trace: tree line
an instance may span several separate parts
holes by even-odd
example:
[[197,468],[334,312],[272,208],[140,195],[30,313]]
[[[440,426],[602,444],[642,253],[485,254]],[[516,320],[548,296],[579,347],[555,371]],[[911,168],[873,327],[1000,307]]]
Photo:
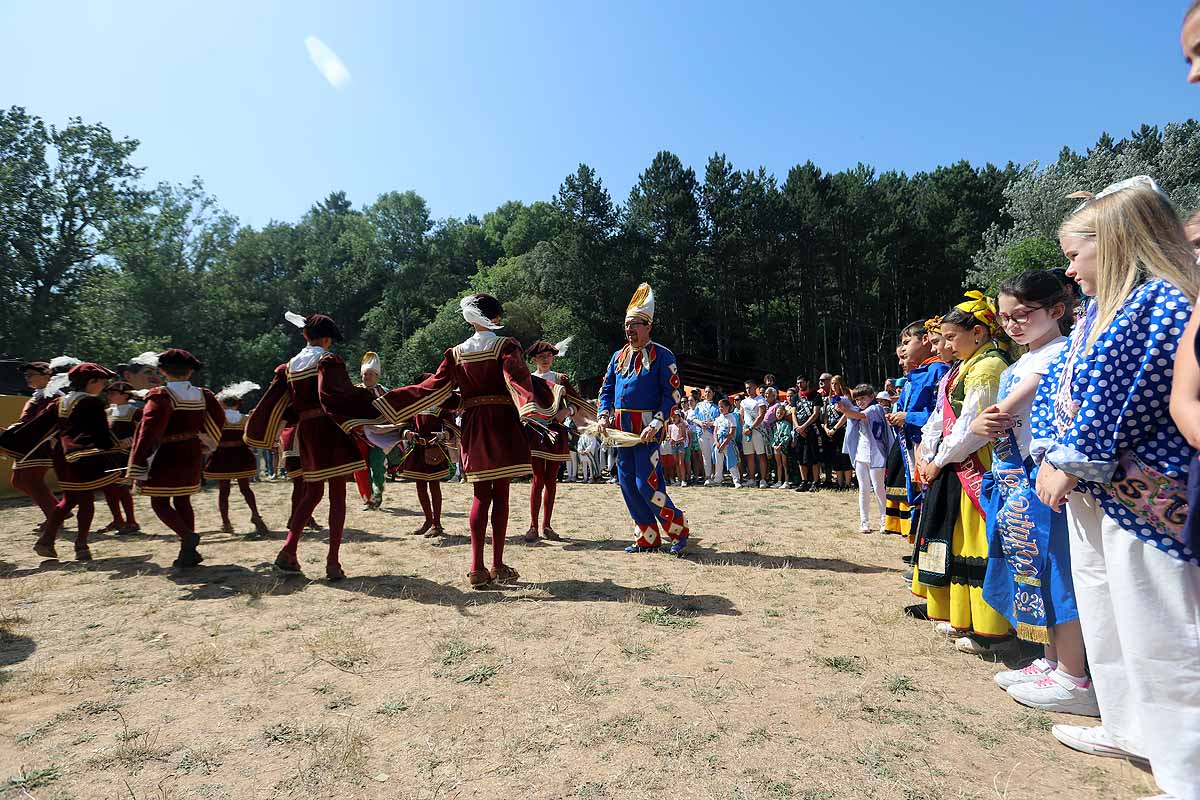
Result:
[[707,159],[702,175],[667,150],[656,154],[623,203],[615,201],[593,169],[582,163],[545,202],[507,202],[482,216],[435,218],[416,191],[388,192],[362,206],[338,191],[318,201],[297,221],[249,227],[224,210],[201,182],[144,186],[135,140],[115,138],[104,125],[74,118],[59,128],[16,106],[0,113],[0,349],[15,357],[48,357],[62,353],[113,364],[145,350],[181,345],[208,362],[203,379],[213,386],[240,379],[262,379],[300,344],[297,332],[281,320],[283,310],[328,313],[339,321],[348,340],[340,349],[352,363],[368,348],[383,356],[386,384],[400,385],[437,364],[443,350],[466,337],[456,300],[467,291],[489,291],[505,302],[508,333],[522,340],[575,338],[562,369],[582,379],[599,375],[619,343],[624,307],[639,281],[652,283],[658,303],[655,338],[679,354],[711,358],[787,375],[830,371],[875,381],[895,372],[894,333],[907,322],[943,311],[959,299],[965,283],[988,287],[1016,268],[1061,264],[1052,235],[1071,189],[1093,189],[1131,169],[1149,172],[1191,203],[1200,185],[1200,130],[1193,120],[1160,130],[1145,127],[1124,141],[1105,136],[1084,155],[1065,150],[1052,166],[974,166],[964,161],[911,175],[862,165],[830,174],[809,161],[791,168],[782,182],[763,168],[739,169],[720,152]]

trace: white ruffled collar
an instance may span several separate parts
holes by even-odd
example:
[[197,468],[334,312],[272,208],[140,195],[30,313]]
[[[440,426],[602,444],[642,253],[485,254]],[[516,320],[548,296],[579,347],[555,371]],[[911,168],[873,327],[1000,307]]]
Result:
[[295,373],[304,371],[316,365],[322,356],[328,351],[324,348],[310,344],[306,346],[288,362],[288,371]]
[[236,424],[242,420],[244,415],[240,412],[234,409],[227,409],[224,410],[226,421],[231,424]]
[[203,395],[200,389],[194,386],[188,381],[169,381],[165,384],[166,388],[174,397],[177,401],[184,402],[193,402],[201,400]]
[[459,345],[459,350],[464,353],[471,353],[482,352],[490,348],[498,337],[496,333],[492,331],[478,331]]

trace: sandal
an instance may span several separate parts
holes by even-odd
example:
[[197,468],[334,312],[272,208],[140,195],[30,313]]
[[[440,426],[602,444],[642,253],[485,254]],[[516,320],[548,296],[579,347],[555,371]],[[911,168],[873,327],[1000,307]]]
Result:
[[322,530],[321,526],[316,522],[314,518],[310,517],[305,527],[311,530],[318,531]]
[[346,578],[346,574],[339,563],[333,562],[335,563],[327,563],[326,568],[326,572],[327,580],[331,582],[336,582]]
[[270,536],[271,532],[261,515],[254,515],[251,521],[255,529],[255,534],[256,536],[264,539]]
[[135,522],[131,523],[127,523],[116,531],[116,535],[120,536],[137,534],[141,531],[140,524]]
[[546,540],[558,542],[563,540],[562,538],[554,529],[547,525],[542,529],[542,535]]
[[490,572],[484,568],[480,570],[472,570],[467,575],[468,582],[472,588],[478,589],[486,587],[492,582],[492,576]]
[[439,525],[434,525],[424,534],[425,538],[439,538],[445,535],[444,529]]
[[427,521],[422,525],[422,526],[410,532],[410,535],[418,536],[425,535],[432,525]]
[[519,573],[514,569],[502,563],[493,568],[491,575],[492,579],[501,584],[511,584],[516,582],[519,578]]
[[222,533],[231,534],[235,533],[235,530],[231,522],[226,521],[222,523],[221,529],[220,529]]
[[531,526],[524,535],[524,541],[527,543],[534,543],[538,541],[539,537],[538,531],[535,527]]
[[39,541],[35,543],[33,548],[36,554],[48,559],[56,559],[58,558],[55,547],[53,543],[46,543]]
[[77,546],[75,548],[75,561],[88,562],[93,560],[92,554],[88,546],[85,545],[81,547]]
[[120,523],[115,520],[98,530],[99,533],[115,532],[120,531],[124,523]]

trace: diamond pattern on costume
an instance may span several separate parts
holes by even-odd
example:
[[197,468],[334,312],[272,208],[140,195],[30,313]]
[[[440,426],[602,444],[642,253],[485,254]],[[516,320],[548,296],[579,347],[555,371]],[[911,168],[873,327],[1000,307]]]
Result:
[[655,491],[651,497],[650,502],[655,505],[666,510],[664,507],[667,500],[666,494],[660,491]]

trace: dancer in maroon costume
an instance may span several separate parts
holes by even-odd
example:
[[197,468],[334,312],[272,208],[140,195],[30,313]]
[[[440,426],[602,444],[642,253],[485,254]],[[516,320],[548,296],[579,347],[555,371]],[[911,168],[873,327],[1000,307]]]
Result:
[[257,475],[257,463],[254,453],[244,442],[245,418],[240,410],[242,399],[247,393],[260,389],[260,385],[246,381],[223,388],[216,396],[223,407],[225,416],[221,439],[216,450],[205,466],[204,479],[217,481],[218,487],[218,508],[222,521],[222,533],[235,533],[229,514],[232,483],[236,482],[243,498],[251,513],[251,522],[255,530],[248,538],[258,540],[267,538],[270,532],[258,509],[255,495],[250,485],[250,479]]
[[40,537],[34,547],[36,553],[46,558],[57,558],[55,543],[58,531],[72,508],[76,509],[78,530],[75,542],[76,560],[91,561],[88,538],[94,513],[94,492],[121,479],[119,471],[112,471],[114,442],[105,417],[105,402],[98,397],[114,373],[99,365],[86,363],[73,367],[68,374],[70,392],[40,410],[34,418],[24,425],[9,429],[0,434],[0,445],[8,454],[25,457],[49,438],[54,444],[52,450],[55,470],[65,495],[63,502],[55,506]]
[[[423,524],[411,534],[433,538],[445,535],[441,524],[442,496],[440,482],[448,476],[450,462],[446,447],[446,438],[448,434],[460,435],[454,420],[454,411],[440,406],[433,406],[417,413],[407,424],[403,436],[407,449],[402,461],[400,476],[415,481],[419,501],[425,517]],[[424,373],[417,377],[418,383],[432,377],[432,373]]]
[[[447,350],[435,374],[416,385],[391,390],[374,404],[392,424],[402,424],[424,409],[445,404],[457,387],[460,392],[463,418],[461,442],[464,469],[468,482],[473,483],[474,497],[470,513],[471,553],[468,583],[477,588],[493,582],[512,583],[519,577],[517,571],[504,563],[503,554],[509,511],[509,485],[511,478],[530,474],[530,451],[521,427],[521,419],[536,415],[551,418],[560,412],[561,389],[539,380],[537,390],[523,359],[522,347],[516,340],[495,335],[502,312],[500,303],[488,294],[474,294],[459,302],[464,316],[476,333],[458,346]],[[492,525],[492,569],[485,569],[483,555],[489,511]]]
[[[133,387],[125,381],[115,381],[105,388],[108,402],[107,416],[110,430],[116,442],[117,449],[123,457],[121,463],[127,463],[134,435],[142,417],[142,406],[131,403]],[[130,482],[125,478],[104,488],[105,498],[113,520],[100,532],[115,531],[117,535],[126,535],[140,532],[140,526],[137,522]]]
[[[533,543],[539,540],[539,511],[542,523],[540,536],[552,541],[561,541],[560,537],[551,525],[559,473],[563,464],[570,459],[570,449],[567,429],[558,421],[543,418],[539,420],[546,426],[526,426],[526,432],[530,447],[532,474],[530,501],[531,524],[524,538],[526,542]],[[561,384],[568,392],[572,392],[567,376],[551,371],[554,358],[565,353],[569,338],[555,345],[541,339],[530,346],[524,354],[535,364],[534,378],[543,380],[552,386]]]
[[355,471],[366,468],[350,432],[366,424],[385,424],[371,405],[372,391],[352,385],[343,359],[327,350],[335,342],[343,338],[333,319],[318,313],[305,318],[289,312],[284,317],[302,329],[307,344],[295,357],[277,367],[269,387],[247,420],[244,440],[252,447],[269,447],[279,436],[290,410],[298,420],[293,435],[293,446],[298,448],[303,469],[304,493],[291,514],[287,541],[275,560],[275,567],[286,573],[297,574],[302,571],[296,553],[305,525],[325,493],[325,484],[329,483],[329,547],[326,563],[326,577],[333,582],[346,577],[338,559],[346,514],[346,485]]
[[[31,498],[42,512],[44,519],[37,527],[38,534],[43,531],[58,502],[46,483],[46,474],[53,464],[50,442],[47,440],[23,458],[14,460],[11,481],[13,488]],[[18,422],[9,428],[15,428],[30,421],[44,408],[54,403],[58,392],[46,391],[51,378],[51,368],[48,362],[36,361],[25,363],[22,367],[27,386],[33,391],[33,396],[24,405]]]
[[191,496],[200,490],[204,457],[215,450],[220,439],[224,416],[222,407],[210,390],[192,385],[190,380],[194,372],[202,367],[202,363],[188,351],[170,348],[158,356],[158,367],[167,380],[166,385],[152,389],[147,395],[142,419],[135,436],[129,461],[128,475],[139,488],[140,493],[151,498],[151,506],[157,517],[176,534],[180,542],[180,553],[172,565],[178,568],[195,567],[204,560],[197,549],[200,537],[196,532]]

